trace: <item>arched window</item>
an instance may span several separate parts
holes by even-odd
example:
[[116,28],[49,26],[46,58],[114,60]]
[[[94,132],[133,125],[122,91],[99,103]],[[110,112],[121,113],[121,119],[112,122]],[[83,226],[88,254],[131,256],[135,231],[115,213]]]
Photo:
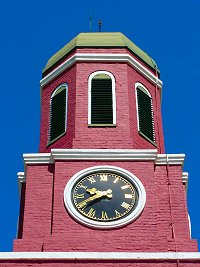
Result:
[[107,126],[111,125],[116,124],[116,110],[115,87],[115,80],[114,76],[110,73],[106,71],[99,71],[92,73],[89,78],[89,93],[88,100],[89,98],[88,109],[88,122],[89,126],[90,124],[98,126]]
[[149,92],[142,84],[138,83],[136,83],[136,98],[137,110],[138,126],[138,130],[140,134],[152,142],[155,143],[154,120],[153,117],[153,111],[152,100],[151,96]]
[[49,138],[49,142],[53,141],[62,135],[66,132],[67,120],[67,97],[68,89],[67,84],[61,84],[60,86],[56,88],[51,97],[50,108],[50,121]]

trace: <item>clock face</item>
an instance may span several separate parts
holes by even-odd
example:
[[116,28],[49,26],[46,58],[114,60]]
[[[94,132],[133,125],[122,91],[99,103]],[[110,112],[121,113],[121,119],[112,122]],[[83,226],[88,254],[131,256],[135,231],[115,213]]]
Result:
[[89,175],[81,179],[76,183],[72,189],[71,195],[73,204],[77,210],[79,212],[84,216],[92,220],[101,221],[108,221],[117,220],[128,215],[135,207],[137,203],[138,196],[137,191],[133,184],[126,178],[114,173],[108,172],[97,172]]
[[135,175],[124,169],[117,167],[104,165],[106,166],[98,166],[92,167],[82,170],[74,175],[68,182],[64,191],[64,200],[65,206],[72,217],[76,219],[77,221],[90,227],[107,229],[120,227],[127,224],[136,219],[141,213],[145,205],[146,199],[146,192],[141,182]]

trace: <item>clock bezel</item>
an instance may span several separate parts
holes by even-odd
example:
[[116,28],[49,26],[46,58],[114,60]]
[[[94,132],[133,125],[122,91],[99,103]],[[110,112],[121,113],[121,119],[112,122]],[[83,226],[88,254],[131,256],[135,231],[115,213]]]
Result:
[[[73,176],[68,182],[64,190],[64,202],[65,206],[72,217],[79,222],[89,227],[96,228],[105,229],[118,228],[128,224],[133,221],[137,219],[143,211],[146,201],[146,192],[144,187],[140,180],[136,176],[130,172],[122,168],[108,165],[103,165],[101,166],[96,166],[87,168],[80,171]],[[71,194],[72,190],[74,186],[78,181],[86,176],[90,175],[98,172],[109,172],[117,174],[123,177],[131,182],[134,186],[137,191],[138,195],[138,200],[135,209],[126,216],[113,221],[106,221],[104,222],[100,221],[96,221],[88,218],[81,214],[75,207],[72,201]]]

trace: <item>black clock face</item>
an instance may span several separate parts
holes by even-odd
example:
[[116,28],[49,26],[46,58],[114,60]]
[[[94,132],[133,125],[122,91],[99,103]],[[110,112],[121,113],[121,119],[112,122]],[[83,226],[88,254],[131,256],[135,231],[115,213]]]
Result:
[[72,189],[72,202],[76,210],[84,216],[90,219],[98,221],[111,221],[120,219],[127,216],[129,214],[134,210],[137,204],[138,198],[138,194],[136,189],[131,181],[117,174],[108,172],[100,172],[91,174],[81,179],[76,183]]

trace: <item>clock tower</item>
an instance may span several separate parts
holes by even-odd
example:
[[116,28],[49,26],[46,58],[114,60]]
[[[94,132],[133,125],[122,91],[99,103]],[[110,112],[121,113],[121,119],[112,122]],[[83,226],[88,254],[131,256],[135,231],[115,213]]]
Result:
[[70,266],[163,266],[200,266],[200,256],[197,250],[197,241],[191,239],[186,197],[188,173],[183,172],[184,154],[165,154],[161,109],[162,83],[158,67],[152,58],[121,33],[81,33],[50,58],[43,70],[43,76],[41,82],[41,121],[39,154],[24,154],[25,171],[18,174],[20,189],[20,209],[18,235],[14,243],[14,252],[0,254],[0,266]]

